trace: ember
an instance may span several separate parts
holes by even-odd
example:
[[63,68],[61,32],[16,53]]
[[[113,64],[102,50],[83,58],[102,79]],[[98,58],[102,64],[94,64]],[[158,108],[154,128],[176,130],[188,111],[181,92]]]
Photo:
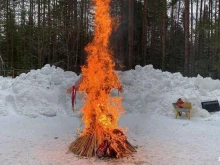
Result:
[[119,90],[123,90],[118,77],[114,69],[114,63],[112,59],[112,53],[109,48],[109,39],[112,29],[112,20],[109,13],[110,8],[109,6],[110,0],[93,0],[96,6],[95,9],[95,23],[94,38],[92,42],[87,45],[86,50],[88,54],[87,65],[82,67],[82,72],[83,78],[78,91],[87,93],[84,99],[84,105],[82,109],[84,126],[84,129],[80,136],[71,144],[69,150],[78,155],[92,157],[90,156],[107,157],[112,157],[117,158],[122,157],[135,151],[134,147],[128,142],[123,130],[117,123],[121,114],[125,112],[121,104],[122,99],[119,97],[111,97],[110,93],[113,88],[117,88]]

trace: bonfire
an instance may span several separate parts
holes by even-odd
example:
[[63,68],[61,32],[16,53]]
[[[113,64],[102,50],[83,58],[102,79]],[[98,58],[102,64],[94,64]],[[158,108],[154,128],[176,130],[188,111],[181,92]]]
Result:
[[135,152],[135,149],[127,140],[124,129],[117,124],[121,114],[125,112],[121,104],[122,98],[118,96],[111,96],[110,93],[112,89],[117,88],[120,90],[122,87],[117,74],[114,70],[114,65],[112,53],[109,47],[109,39],[112,29],[112,20],[110,16],[110,5],[109,7],[110,0],[93,0],[95,5],[95,12],[94,21],[95,25],[93,41],[87,45],[85,49],[88,53],[87,64],[82,67],[82,72],[83,78],[79,88],[79,92],[85,92],[84,105],[81,110],[83,114],[84,129],[77,139],[70,145],[69,150],[74,153],[80,156],[92,157],[93,156],[102,157],[119,158]]

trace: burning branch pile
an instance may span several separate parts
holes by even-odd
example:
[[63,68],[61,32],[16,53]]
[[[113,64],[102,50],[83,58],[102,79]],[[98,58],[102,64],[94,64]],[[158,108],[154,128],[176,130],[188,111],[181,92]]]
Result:
[[88,54],[87,65],[82,68],[83,79],[80,85],[79,91],[87,94],[84,99],[84,105],[82,109],[84,126],[84,129],[80,136],[71,144],[69,150],[78,155],[90,157],[94,156],[103,157],[112,157],[117,158],[122,157],[135,151],[134,147],[128,142],[122,128],[117,124],[120,116],[125,111],[121,105],[121,97],[111,97],[110,93],[113,88],[122,88],[118,77],[114,69],[114,63],[112,59],[112,53],[109,49],[109,37],[112,30],[111,26],[112,22],[109,12],[110,8],[109,6],[110,0],[93,0],[96,6],[95,9],[95,23],[94,38],[92,42],[87,45],[86,50]]

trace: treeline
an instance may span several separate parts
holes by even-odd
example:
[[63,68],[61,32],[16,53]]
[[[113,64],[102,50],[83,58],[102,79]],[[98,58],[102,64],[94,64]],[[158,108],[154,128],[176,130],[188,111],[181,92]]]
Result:
[[[111,0],[111,12],[113,19],[113,30],[110,45],[115,57],[116,67],[122,70],[132,69],[137,65],[143,65],[152,64],[155,68],[173,72],[180,72],[187,76],[195,76],[198,74],[215,78],[220,78],[220,0],[120,0]],[[93,37],[93,4],[92,0],[0,0],[0,69],[19,69],[27,70],[40,68],[46,64],[51,64],[69,70],[80,72],[80,66],[86,63],[86,53],[84,48]]]

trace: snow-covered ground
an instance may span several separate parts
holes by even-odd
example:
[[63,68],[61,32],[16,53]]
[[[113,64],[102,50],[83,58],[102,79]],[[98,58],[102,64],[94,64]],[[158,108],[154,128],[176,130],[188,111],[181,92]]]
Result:
[[[75,112],[73,113],[71,107],[71,96],[66,93],[66,89],[74,83],[79,77],[73,72],[64,72],[62,69],[47,65],[38,70],[33,70],[14,79],[0,77],[0,165],[89,165],[93,164],[104,165],[113,165],[118,164],[125,165],[129,164],[142,165],[214,165],[220,164],[220,111],[210,114],[201,107],[201,101],[216,100],[220,100],[220,81],[202,77],[190,78],[184,77],[179,73],[172,73],[155,70],[151,64],[144,67],[136,66],[135,70],[123,72],[118,72],[121,81],[124,87],[123,100],[123,105],[126,111],[125,115],[121,116],[120,123],[124,128],[128,128],[127,135],[128,139],[133,145],[137,146],[137,153],[127,158],[107,161],[93,158],[87,159],[82,159],[71,153],[67,153],[69,144],[77,137],[77,128],[81,127],[82,123],[78,112],[82,105],[82,96],[77,94]],[[190,121],[183,115],[175,119],[172,104],[180,97],[187,101],[191,101],[194,105],[192,111]],[[112,95],[118,92],[113,90]]]

